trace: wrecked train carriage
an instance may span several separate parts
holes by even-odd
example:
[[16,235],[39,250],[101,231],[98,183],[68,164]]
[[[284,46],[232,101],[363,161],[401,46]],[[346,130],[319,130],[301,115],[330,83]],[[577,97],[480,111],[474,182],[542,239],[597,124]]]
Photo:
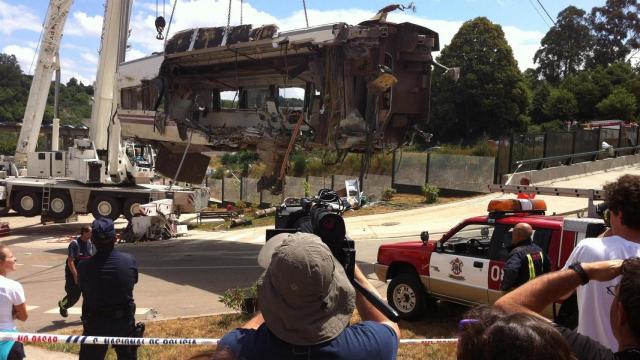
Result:
[[[370,21],[355,26],[341,23],[277,33],[274,25],[252,29],[250,25],[232,27],[227,32],[225,27],[192,29],[179,32],[167,42],[161,65],[158,71],[158,59],[140,62],[123,64],[120,73],[121,97],[119,115],[125,134],[156,143],[160,147],[158,171],[171,176],[175,174],[183,152],[187,151],[188,168],[180,170],[180,178],[193,180],[205,173],[207,162],[201,152],[212,149],[255,148],[271,170],[272,179],[282,178],[289,153],[294,145],[367,153],[401,146],[420,126],[428,121],[432,59],[431,52],[439,50],[438,34],[431,30],[411,23],[398,24]],[[303,101],[295,106],[282,100],[293,93],[301,94]],[[158,75],[154,79],[151,75],[153,66]]]

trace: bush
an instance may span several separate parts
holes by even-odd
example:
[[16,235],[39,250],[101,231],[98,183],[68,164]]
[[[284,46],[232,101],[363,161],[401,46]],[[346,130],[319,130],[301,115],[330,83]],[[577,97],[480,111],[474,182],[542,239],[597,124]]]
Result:
[[306,173],[307,175],[316,176],[323,176],[325,173],[325,165],[322,160],[321,158],[315,157],[311,157],[307,159],[306,164]]
[[304,193],[304,197],[308,197],[307,198],[311,196],[310,188],[310,184],[309,182],[305,180],[303,183]]
[[439,192],[440,192],[439,188],[434,185],[426,183],[422,187],[422,188],[421,192],[425,199],[425,202],[429,204],[437,202],[437,201],[439,197]]
[[305,173],[306,165],[306,156],[304,153],[300,152],[293,155],[291,160],[293,164],[292,167],[292,175],[295,176],[301,176]]
[[238,311],[247,312],[244,306],[245,302],[245,299],[253,298],[257,298],[257,286],[255,283],[251,286],[246,288],[231,288],[225,291],[219,300],[222,303],[227,307],[233,310]]
[[382,192],[381,195],[381,199],[384,201],[389,201],[392,199],[394,195],[397,191],[394,189],[390,187],[385,187]]

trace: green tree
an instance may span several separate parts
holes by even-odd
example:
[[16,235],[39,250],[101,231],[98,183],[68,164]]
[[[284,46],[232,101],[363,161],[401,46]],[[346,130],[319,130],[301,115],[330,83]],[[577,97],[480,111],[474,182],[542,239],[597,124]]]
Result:
[[435,76],[432,103],[432,126],[438,139],[445,141],[457,141],[461,139],[466,143],[471,143],[485,133],[493,137],[505,134],[511,131],[524,129],[525,125],[524,115],[528,105],[527,91],[522,74],[519,70],[511,48],[505,38],[502,28],[482,16],[464,23],[454,36],[450,44],[443,49],[437,61],[451,66],[460,66],[461,76],[457,83],[439,76]]
[[618,87],[606,98],[597,104],[597,109],[603,117],[610,119],[631,120],[636,110],[636,99],[633,94],[632,94],[622,87]]
[[580,120],[592,120],[596,111],[595,105],[601,100],[599,91],[596,85],[592,79],[589,72],[584,71],[574,75],[572,75],[566,78],[561,85],[562,88],[572,93],[577,103],[577,108],[576,117]]
[[593,8],[589,18],[589,22],[595,39],[595,43],[592,51],[592,55],[587,63],[589,67],[604,66],[617,62],[624,61],[631,52],[640,48],[640,6],[637,0],[607,0],[605,6]]
[[545,111],[545,105],[547,102],[552,89],[547,81],[542,81],[535,89],[533,92],[530,110],[529,113],[534,123],[539,124],[548,121],[549,119]]
[[561,121],[572,120],[578,109],[576,98],[572,93],[564,89],[553,89],[551,92],[544,107],[544,111],[548,118]]
[[24,114],[24,108],[28,94],[30,83],[30,79],[22,74],[22,71],[15,56],[6,54],[0,53],[0,121],[13,122],[21,121]]
[[21,69],[15,55],[11,55],[0,53],[0,87],[13,87],[22,85],[23,77]]
[[541,48],[534,54],[534,62],[539,64],[538,71],[546,80],[552,83],[557,83],[571,74],[575,74],[578,70],[582,68],[586,60],[587,55],[592,46],[593,40],[588,23],[588,19],[584,10],[572,6],[568,6],[558,14],[556,24],[549,30],[541,41]]

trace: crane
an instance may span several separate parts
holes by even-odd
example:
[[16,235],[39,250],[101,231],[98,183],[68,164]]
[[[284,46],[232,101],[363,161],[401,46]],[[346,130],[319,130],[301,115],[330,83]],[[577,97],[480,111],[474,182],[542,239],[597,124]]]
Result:
[[[118,64],[124,62],[132,0],[108,0],[105,4],[105,9],[99,60],[97,71],[89,137],[92,140],[99,158],[106,160],[107,182],[121,183],[133,178],[126,173],[135,172],[135,168],[125,155],[121,143],[120,125],[114,114],[116,108],[114,102],[115,76]],[[57,57],[60,46],[64,26],[74,0],[51,0],[47,12],[40,48],[16,150],[16,162],[18,166],[25,166],[28,162],[28,154],[35,152],[52,76],[58,62]]]
[[23,120],[16,151],[15,160],[18,165],[23,166],[27,163],[27,154],[35,151],[38,137],[46,105],[46,102],[53,73],[57,64],[57,56],[62,36],[63,29],[73,0],[51,0],[48,8],[41,41],[40,48]]
[[122,215],[129,219],[139,212],[139,206],[154,200],[171,198],[175,212],[198,212],[207,206],[209,196],[208,189],[198,187],[188,188],[174,187],[169,189],[161,185],[136,183],[137,169],[130,161],[121,142],[121,130],[114,100],[115,88],[115,76],[119,63],[124,60],[132,0],[110,0],[106,1],[90,128],[90,139],[74,139],[74,146],[67,151],[35,151],[45,106],[65,23],[74,0],[50,0],[43,32],[43,36],[16,153],[18,165],[27,167],[27,177],[17,176],[0,180],[0,216],[12,209],[20,215],[29,217],[39,215],[56,220],[67,219],[75,213],[91,213],[96,217],[108,217],[115,219]]

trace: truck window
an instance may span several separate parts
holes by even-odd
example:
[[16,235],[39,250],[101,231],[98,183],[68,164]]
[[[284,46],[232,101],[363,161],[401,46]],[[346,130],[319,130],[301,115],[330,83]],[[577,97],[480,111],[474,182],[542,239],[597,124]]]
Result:
[[497,224],[495,229],[491,240],[489,252],[489,256],[491,260],[505,261],[507,259],[509,252],[509,247],[511,244],[511,227],[501,224]]
[[549,247],[551,240],[552,235],[554,230],[548,229],[534,229],[534,233],[532,237],[533,243],[539,246],[544,252],[544,253],[548,254]]
[[494,231],[494,226],[489,224],[470,224],[461,229],[444,243],[444,252],[446,253],[485,258],[489,258],[489,247]]

